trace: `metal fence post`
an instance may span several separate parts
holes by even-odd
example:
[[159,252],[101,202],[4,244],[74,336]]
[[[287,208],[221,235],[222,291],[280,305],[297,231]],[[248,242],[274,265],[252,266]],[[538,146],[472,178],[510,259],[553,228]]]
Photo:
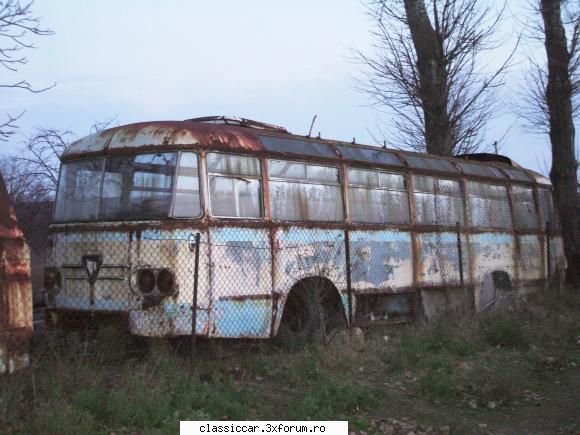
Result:
[[345,235],[345,247],[346,269],[346,277],[348,305],[348,313],[349,329],[352,329],[353,323],[353,317],[352,306],[353,304],[351,280],[351,269],[350,246],[349,232],[350,231],[346,230]]
[[457,247],[458,251],[459,274],[461,288],[462,287],[463,289],[464,283],[463,262],[462,248],[461,241],[461,235],[460,231],[461,231],[459,220],[456,224]]
[[545,229],[546,233],[546,251],[547,273],[547,279],[550,279],[551,273],[551,265],[550,244],[550,222],[548,221],[547,220]]
[[200,233],[196,233],[195,238],[194,279],[193,286],[192,309],[192,326],[191,324],[192,332],[191,343],[192,351],[192,361],[195,360],[196,346],[196,334],[197,312],[198,281],[199,269],[199,255],[200,237]]

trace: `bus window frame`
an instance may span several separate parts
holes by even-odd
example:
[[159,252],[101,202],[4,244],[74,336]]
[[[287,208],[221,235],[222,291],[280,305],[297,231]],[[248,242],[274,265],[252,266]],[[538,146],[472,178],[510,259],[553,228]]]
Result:
[[[349,222],[356,225],[378,225],[401,226],[407,226],[412,225],[413,218],[411,208],[411,201],[409,185],[409,178],[410,172],[407,170],[404,171],[388,170],[382,168],[370,167],[348,166],[345,171],[347,174],[346,191],[346,199],[348,202]],[[353,220],[352,213],[350,207],[350,196],[351,188],[355,189],[376,190],[399,192],[405,192],[406,194],[408,217],[407,222],[403,223],[381,222],[369,222],[357,220]],[[376,172],[378,184],[377,186],[373,186],[357,184],[351,184],[350,177],[350,170],[356,170]],[[381,186],[380,179],[381,181],[381,173],[396,175],[402,175],[405,185],[404,189],[400,189]]]
[[[515,234],[524,233],[533,233],[542,232],[546,229],[541,229],[541,212],[539,209],[540,205],[538,200],[537,187],[535,183],[520,181],[513,181],[509,183],[508,192],[512,209],[513,230]],[[516,196],[513,192],[513,188],[522,188],[531,190],[532,196],[532,203],[534,207],[535,221],[535,225],[531,227],[522,227],[518,225],[518,214],[516,208],[516,202],[517,204]]]
[[[297,220],[277,219],[272,217],[270,203],[268,204],[270,221],[281,223],[322,223],[331,225],[344,224],[347,222],[347,203],[348,199],[345,195],[345,168],[343,163],[339,162],[335,165],[325,162],[323,163],[317,160],[302,160],[293,158],[289,159],[280,158],[277,156],[267,157],[264,160],[267,165],[268,175],[267,182],[268,180],[268,200],[271,201],[270,188],[270,180],[298,184],[322,185],[337,186],[340,188],[339,196],[342,202],[342,219],[335,221],[325,221],[307,220],[303,219]],[[271,175],[269,164],[271,160],[292,163],[301,164],[305,166],[306,179],[276,177]],[[319,181],[312,181],[308,180],[308,165],[325,167],[329,168],[336,169],[338,173],[338,180],[336,183]]]
[[[444,194],[440,196],[449,196],[461,199],[462,219],[459,223],[461,228],[465,227],[468,221],[467,211],[466,184],[471,178],[462,174],[454,176],[448,173],[438,173],[434,171],[425,170],[417,171],[408,169],[407,172],[411,179],[411,183],[407,183],[407,188],[409,192],[409,199],[412,194],[413,209],[412,224],[418,227],[429,228],[450,228],[456,226],[456,222],[447,224],[419,222],[417,210],[417,205],[416,194],[426,193],[431,194],[431,192],[418,191],[415,182],[415,177],[427,177],[437,179],[437,190],[439,180],[457,182],[459,186],[459,193],[455,195]],[[439,193],[436,191],[432,193],[436,197]]]
[[[207,208],[210,217],[222,220],[241,220],[266,221],[265,189],[264,176],[264,166],[262,158],[251,154],[236,153],[208,150],[204,153],[205,175],[205,181],[207,184]],[[245,178],[258,180],[260,183],[260,192],[259,196],[260,204],[260,217],[221,216],[213,214],[213,205],[211,197],[211,177],[230,178],[241,179]],[[244,157],[253,158],[257,160],[259,164],[260,172],[259,176],[240,175],[220,173],[211,172],[207,165],[207,158],[209,154],[216,154],[227,155],[237,157]]]
[[[512,182],[511,184],[508,179],[502,181],[499,179],[493,179],[497,182],[493,182],[488,179],[485,179],[481,177],[465,176],[464,181],[464,198],[466,206],[465,213],[465,217],[466,223],[471,230],[481,230],[486,231],[490,230],[494,232],[506,232],[513,233],[515,229],[514,215],[512,213],[513,205],[511,191]],[[473,191],[469,188],[469,183],[477,183],[492,186],[505,188],[508,208],[508,213],[512,224],[506,227],[482,226],[473,225],[473,216],[471,204],[469,200],[472,197],[476,197],[482,199],[491,199],[470,193]]]
[[[202,160],[201,153],[196,150],[179,150],[178,155],[178,160],[176,168],[175,180],[172,191],[172,200],[170,210],[169,219],[178,220],[198,220],[205,217],[205,189],[203,185],[202,168]],[[190,216],[186,217],[180,216],[174,216],[174,209],[178,179],[181,162],[182,153],[191,153],[196,155],[197,161],[199,196],[200,213],[196,216]]]

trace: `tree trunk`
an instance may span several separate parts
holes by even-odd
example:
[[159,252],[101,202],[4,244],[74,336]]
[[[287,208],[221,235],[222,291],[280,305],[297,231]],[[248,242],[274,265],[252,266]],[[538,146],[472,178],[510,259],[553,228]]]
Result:
[[548,80],[546,90],[546,99],[549,111],[550,137],[552,152],[552,164],[550,176],[554,189],[556,204],[559,211],[567,265],[566,279],[569,284],[575,286],[580,285],[580,243],[576,229],[577,225],[576,199],[577,167],[574,145],[574,138],[575,132],[572,113],[572,87],[569,71],[571,57],[568,50],[566,37],[561,15],[560,0],[541,0],[541,11],[544,24],[545,42],[548,64]]
[[426,149],[428,153],[443,156],[448,156],[452,155],[453,142],[451,134],[450,118],[448,111],[448,99],[447,76],[445,61],[441,39],[431,23],[426,9],[424,0],[404,0],[405,11],[417,58],[417,65],[419,74],[420,90],[420,99],[422,99],[425,130]]

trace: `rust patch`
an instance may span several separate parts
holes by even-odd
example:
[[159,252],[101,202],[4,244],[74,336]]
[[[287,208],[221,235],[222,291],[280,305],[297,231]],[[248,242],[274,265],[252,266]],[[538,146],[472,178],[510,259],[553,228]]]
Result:
[[260,294],[238,295],[232,295],[219,297],[220,302],[221,301],[237,301],[254,300],[258,300],[271,299],[272,295],[268,293],[264,293],[266,294]]
[[0,177],[0,231],[0,374],[9,373],[28,365],[28,351],[32,333],[32,293],[30,277],[30,254],[21,230],[18,226],[15,212],[1,176]]

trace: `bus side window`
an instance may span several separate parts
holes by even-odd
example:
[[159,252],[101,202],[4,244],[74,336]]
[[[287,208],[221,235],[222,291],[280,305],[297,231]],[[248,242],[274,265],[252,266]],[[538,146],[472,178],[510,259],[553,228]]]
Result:
[[540,203],[541,215],[542,229],[545,229],[547,221],[549,222],[551,229],[559,229],[559,219],[557,209],[555,208],[551,190],[546,188],[538,188],[538,198]]
[[344,217],[342,194],[340,184],[339,168],[330,166],[314,165],[304,163],[274,160],[268,160],[269,170],[270,206],[272,219],[286,221],[342,221]]
[[407,193],[405,178],[403,174],[381,172],[374,170],[366,170],[350,168],[348,173],[349,193],[349,203],[352,222],[406,224],[410,222],[409,203]]
[[472,227],[510,229],[512,228],[512,221],[509,203],[509,198],[507,192],[507,188],[504,186],[472,181],[467,181],[467,199],[470,215],[470,222]]
[[173,216],[178,218],[197,217],[201,216],[201,202],[199,184],[199,172],[198,157],[196,153],[192,152],[181,152],[180,156],[175,193],[173,209]]
[[232,155],[217,153],[208,153],[206,159],[209,177],[209,187],[211,211],[213,216],[224,217],[262,218],[261,189],[261,171],[260,162],[257,158],[245,156]]
[[435,178],[435,177],[415,175],[413,179],[414,183],[414,196],[416,211],[416,220],[418,224],[433,225],[445,225],[449,226],[457,224],[456,222],[464,223],[464,214],[461,190],[459,181],[453,180]]
[[512,186],[511,193],[513,204],[515,219],[515,225],[516,229],[537,229],[537,219],[533,193],[533,189],[530,187],[516,186]]

